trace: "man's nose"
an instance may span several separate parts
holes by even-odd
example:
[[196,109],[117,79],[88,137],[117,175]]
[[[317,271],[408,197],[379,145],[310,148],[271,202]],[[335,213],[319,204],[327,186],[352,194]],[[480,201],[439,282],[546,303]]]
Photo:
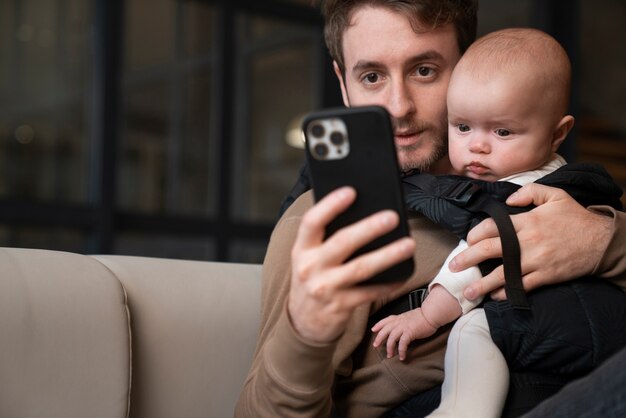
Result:
[[404,81],[399,81],[392,84],[389,92],[389,96],[387,102],[387,108],[393,118],[400,119],[404,118],[409,114],[414,113],[416,109],[414,99],[408,87]]

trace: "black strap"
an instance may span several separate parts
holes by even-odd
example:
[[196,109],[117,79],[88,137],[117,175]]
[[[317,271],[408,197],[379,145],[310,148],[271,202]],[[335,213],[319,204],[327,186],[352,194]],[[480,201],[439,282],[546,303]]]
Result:
[[505,289],[507,297],[515,308],[529,309],[528,301],[523,286],[521,268],[521,255],[519,243],[515,229],[505,205],[482,191],[479,186],[470,182],[464,184],[453,186],[449,196],[442,197],[465,205],[468,210],[478,213],[483,212],[489,215],[494,221],[498,230],[502,247],[502,254],[505,279]]

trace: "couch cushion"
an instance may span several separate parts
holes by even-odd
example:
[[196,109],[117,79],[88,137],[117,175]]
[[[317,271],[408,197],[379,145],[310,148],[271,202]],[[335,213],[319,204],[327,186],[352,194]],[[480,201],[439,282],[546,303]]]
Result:
[[123,284],[127,292],[133,332],[133,379],[131,397],[131,418],[209,417],[232,417],[235,404],[252,360],[259,324],[261,277],[261,266],[255,265],[116,256],[97,256],[99,260],[111,269]]
[[41,250],[0,248],[0,417],[61,417],[68,418],[101,417],[127,417],[129,408],[130,354],[129,322],[124,289],[110,271],[93,259],[75,254]]

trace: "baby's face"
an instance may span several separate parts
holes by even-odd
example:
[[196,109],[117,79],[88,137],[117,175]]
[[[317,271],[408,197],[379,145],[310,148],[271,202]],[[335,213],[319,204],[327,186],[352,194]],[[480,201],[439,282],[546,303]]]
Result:
[[556,123],[553,110],[549,108],[545,95],[534,79],[521,71],[493,73],[493,77],[476,77],[466,71],[454,73],[448,92],[449,156],[455,173],[477,179],[493,181],[521,172],[539,168],[551,160],[554,150],[552,138]]

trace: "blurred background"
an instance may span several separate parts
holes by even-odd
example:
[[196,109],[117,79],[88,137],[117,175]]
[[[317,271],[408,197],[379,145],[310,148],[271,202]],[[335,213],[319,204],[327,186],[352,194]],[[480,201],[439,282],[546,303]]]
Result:
[[[261,262],[281,202],[294,183],[304,159],[303,150],[289,143],[289,131],[297,128],[303,114],[317,108],[341,105],[339,91],[323,41],[321,17],[309,0],[0,0],[0,246],[44,248],[89,253],[106,253],[222,261]],[[620,184],[626,188],[626,3],[622,0],[480,0],[479,34],[510,26],[535,26],[555,36],[568,49],[575,70],[572,109],[578,123],[561,151],[569,161],[595,161],[604,164]]]

